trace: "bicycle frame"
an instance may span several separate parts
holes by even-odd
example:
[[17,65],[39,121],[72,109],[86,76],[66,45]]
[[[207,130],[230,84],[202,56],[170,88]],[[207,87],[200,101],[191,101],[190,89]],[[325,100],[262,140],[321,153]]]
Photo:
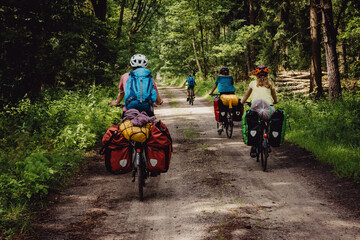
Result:
[[145,143],[135,142],[131,142],[131,144],[134,150],[135,150],[134,153],[132,161],[133,166],[132,177],[133,177],[132,182],[135,182],[136,174],[138,174],[139,198],[141,202],[142,200],[143,202],[143,188],[145,185],[145,181],[147,178],[149,174],[147,170],[147,163],[146,159],[144,155]]
[[[226,121],[222,121],[222,123],[225,128],[227,137],[230,138],[232,137],[233,129],[234,125],[233,121],[233,117],[232,106],[226,105],[225,104],[226,108],[226,113],[225,111],[226,117]],[[213,97],[220,97],[220,95],[218,94],[213,94]],[[222,131],[218,133],[221,135]]]
[[[269,147],[268,132],[268,128],[269,122],[265,120],[261,119],[260,119],[258,132],[261,134],[259,140],[259,142],[254,146],[256,149],[256,158],[258,163],[259,159],[260,158],[261,158],[262,170],[265,171],[266,171],[267,167],[267,159],[269,156]],[[251,107],[251,103],[249,102],[246,103]]]

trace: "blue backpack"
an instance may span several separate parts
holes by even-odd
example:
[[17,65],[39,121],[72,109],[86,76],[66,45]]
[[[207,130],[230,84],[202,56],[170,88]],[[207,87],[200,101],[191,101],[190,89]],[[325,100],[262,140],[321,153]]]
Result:
[[195,79],[193,77],[189,77],[188,80],[188,87],[191,87],[195,85]]
[[128,110],[131,109],[136,109],[140,111],[150,111],[152,104],[156,101],[157,97],[157,93],[154,87],[154,84],[151,75],[151,71],[145,68],[139,68],[130,72],[128,81],[127,81],[125,89],[125,106]]

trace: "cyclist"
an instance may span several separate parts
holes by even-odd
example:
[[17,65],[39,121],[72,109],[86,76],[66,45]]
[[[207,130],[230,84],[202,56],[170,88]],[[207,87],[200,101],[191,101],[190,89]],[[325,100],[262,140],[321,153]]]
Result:
[[[130,73],[129,71],[121,76],[119,86],[119,93],[116,100],[110,102],[110,107],[115,106],[119,104],[123,99],[125,95],[126,84],[129,79]],[[140,54],[136,54],[131,57],[130,62],[131,69],[134,71],[137,69],[142,68],[147,68],[148,64],[148,60],[145,55]],[[158,90],[155,83],[152,78],[152,80],[154,84],[154,89],[156,90],[157,96],[155,103],[159,105],[161,105],[163,102],[158,92]],[[149,117],[150,116],[154,116],[154,114],[152,110],[152,108],[149,104],[149,107],[145,110]],[[128,110],[125,106],[123,110],[124,112]],[[139,111],[143,109],[138,109]]]
[[263,65],[256,67],[254,74],[256,75],[257,79],[253,81],[250,82],[249,87],[246,92],[242,100],[241,101],[242,104],[246,103],[247,100],[250,96],[252,93],[251,99],[253,103],[256,99],[261,99],[266,101],[269,105],[276,104],[277,102],[277,98],[274,84],[268,77],[268,75],[269,71],[267,67]]
[[194,77],[192,77],[190,73],[188,73],[188,77],[185,81],[183,86],[185,86],[187,83],[188,88],[187,89],[187,101],[189,101],[190,95],[190,91],[193,91],[193,96],[195,99],[195,94],[194,89],[195,85],[197,85],[195,80]]
[[[209,94],[210,95],[212,95],[214,91],[215,91],[217,87],[220,94],[220,95],[227,94],[235,94],[235,90],[233,77],[229,75],[229,70],[227,67],[223,67],[220,69],[220,73],[219,76],[218,76],[214,86],[211,90]],[[219,122],[219,125],[218,132],[222,132],[223,131],[223,127],[222,122]]]
[[[262,115],[267,119],[269,117],[269,113],[272,113],[276,110],[270,105],[278,103],[274,84],[268,77],[269,71],[267,67],[263,65],[259,65],[261,66],[257,66],[254,72],[257,78],[256,80],[250,82],[249,86],[244,96],[241,100],[242,104],[246,103],[247,99],[251,96],[252,106],[252,110],[257,107],[254,105],[257,105],[259,109],[264,106],[270,110],[268,111],[263,111],[263,114],[259,113],[260,117]],[[256,148],[252,147],[250,155],[253,157],[256,157]]]

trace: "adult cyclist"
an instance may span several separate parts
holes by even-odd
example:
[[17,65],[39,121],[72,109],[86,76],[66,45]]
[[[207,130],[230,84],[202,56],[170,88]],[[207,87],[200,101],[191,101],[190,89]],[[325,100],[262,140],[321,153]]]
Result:
[[[261,66],[257,66],[254,72],[257,78],[256,80],[250,82],[249,86],[244,96],[241,100],[242,104],[246,103],[251,94],[252,110],[253,110],[258,112],[260,117],[266,120],[270,117],[271,113],[272,113],[276,110],[270,105],[275,104],[278,102],[274,83],[268,78],[269,70],[266,66],[262,65]],[[256,157],[256,148],[252,147],[250,155],[253,157]]]
[[[233,77],[229,75],[229,69],[226,67],[222,67],[220,70],[220,71],[214,86],[211,90],[209,94],[210,95],[212,95],[214,91],[215,91],[217,87],[220,94],[220,95],[227,94],[235,94],[235,90]],[[219,122],[219,125],[218,132],[222,132],[223,131],[223,127],[222,122]]]
[[187,83],[187,101],[189,101],[190,97],[190,91],[194,92],[193,93],[193,97],[195,97],[195,93],[194,91],[195,85],[197,85],[195,80],[193,76],[189,73],[187,78],[184,83],[184,87]]
[[[130,72],[127,72],[121,76],[119,86],[119,93],[116,100],[110,102],[110,107],[115,106],[119,104],[124,99],[126,86],[130,76]],[[132,71],[134,71],[141,68],[147,68],[148,64],[148,60],[145,55],[140,54],[136,54],[132,56],[130,60],[130,64]],[[152,79],[157,96],[155,103],[160,106],[163,102],[163,101],[160,96],[154,80]],[[148,115],[149,116],[154,116],[153,110],[151,105],[149,102],[149,106],[145,109],[137,109],[140,111],[145,110],[145,111]],[[123,108],[124,112],[129,109],[125,107]],[[136,108],[136,105],[135,107],[132,108]]]

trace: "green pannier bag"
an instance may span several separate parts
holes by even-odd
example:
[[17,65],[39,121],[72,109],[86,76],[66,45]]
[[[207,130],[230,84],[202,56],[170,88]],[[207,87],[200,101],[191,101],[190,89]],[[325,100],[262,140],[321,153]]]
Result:
[[251,146],[256,146],[260,139],[261,134],[259,131],[259,124],[260,120],[259,116],[257,112],[251,110],[247,110],[243,116],[242,119],[242,133],[243,139],[246,145]]
[[286,116],[285,111],[278,109],[272,114],[269,126],[269,142],[272,147],[279,147],[283,144],[286,128]]

